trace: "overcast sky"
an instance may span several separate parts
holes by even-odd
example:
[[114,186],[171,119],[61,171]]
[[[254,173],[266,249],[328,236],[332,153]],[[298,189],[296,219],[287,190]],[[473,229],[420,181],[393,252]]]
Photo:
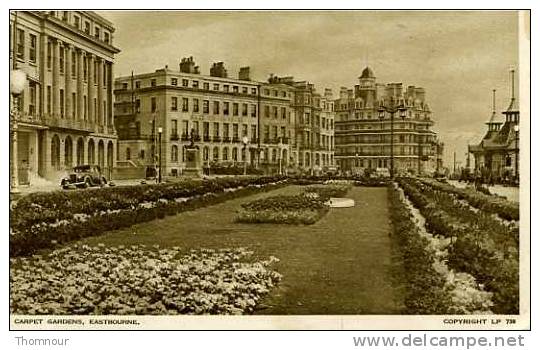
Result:
[[497,89],[497,109],[499,113],[508,106],[510,93],[509,68],[518,68],[518,12],[390,12],[386,11],[350,12],[182,12],[104,11],[100,13],[113,22],[116,28],[115,45],[123,51],[117,55],[115,71],[116,76],[151,72],[166,65],[177,70],[181,57],[193,56],[203,74],[209,74],[209,67],[213,62],[224,61],[230,77],[236,77],[240,66],[251,66],[252,79],[263,80],[271,73],[294,76],[298,80],[307,80],[314,83],[320,92],[326,87],[332,88],[336,96],[340,86],[353,87],[363,68],[368,65],[372,68],[379,82],[401,82],[405,85],[424,86],[436,122],[435,129],[445,144],[445,164],[451,167],[453,152],[457,151],[457,160],[464,160],[467,143],[479,142],[485,131],[485,123],[491,115],[492,89]]

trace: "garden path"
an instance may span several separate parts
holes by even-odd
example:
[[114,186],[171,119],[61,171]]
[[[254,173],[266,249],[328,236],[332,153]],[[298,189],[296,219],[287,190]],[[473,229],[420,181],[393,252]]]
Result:
[[402,304],[402,297],[397,279],[400,267],[399,259],[394,257],[389,234],[390,227],[386,188],[353,187],[347,196],[356,202],[355,207],[331,209],[327,215],[314,225],[304,226],[265,224],[241,224],[233,222],[234,214],[241,204],[254,199],[277,194],[291,194],[301,191],[301,186],[289,186],[274,191],[236,199],[208,207],[151,222],[145,223],[97,237],[87,238],[84,243],[91,245],[101,243],[108,245],[155,244],[162,246],[178,246],[186,249],[246,247],[254,251],[256,256],[266,257],[273,255],[279,258],[280,262],[272,266],[284,276],[280,286],[270,293],[257,311],[258,314],[399,314]]

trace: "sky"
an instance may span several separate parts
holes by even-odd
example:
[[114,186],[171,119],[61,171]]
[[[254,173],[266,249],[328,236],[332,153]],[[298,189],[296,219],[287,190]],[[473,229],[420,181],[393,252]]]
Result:
[[341,86],[353,88],[364,67],[369,65],[380,83],[401,82],[406,86],[411,85],[425,87],[427,100],[433,112],[434,129],[445,144],[444,164],[452,168],[454,150],[464,166],[467,144],[479,143],[486,130],[485,122],[490,118],[492,109],[492,89],[498,90],[496,107],[500,121],[504,119],[500,113],[508,106],[510,99],[510,68],[518,69],[518,14],[514,11],[443,11],[360,11],[314,12],[299,11],[275,12],[240,12],[100,11],[101,15],[115,24],[114,45],[122,50],[116,57],[115,76],[152,72],[167,65],[172,69],[177,69],[181,58],[192,56],[201,69],[201,73],[207,75],[212,62],[224,61],[230,77],[237,77],[239,67],[250,66],[253,80],[265,80],[272,73],[314,83],[317,89],[332,88],[336,97]]

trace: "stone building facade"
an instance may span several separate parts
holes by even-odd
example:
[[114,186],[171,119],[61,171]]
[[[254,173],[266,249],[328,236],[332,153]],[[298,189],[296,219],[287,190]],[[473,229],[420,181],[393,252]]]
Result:
[[113,75],[114,57],[119,51],[113,44],[114,25],[92,11],[17,11],[10,13],[10,69],[23,70],[27,76],[26,87],[18,99],[19,112],[16,117],[17,166],[20,184],[29,184],[34,179],[45,178],[54,182],[75,165],[82,164],[97,164],[101,166],[105,176],[109,177],[115,165],[116,134],[113,121]]
[[[246,163],[270,173],[287,172],[305,164],[304,153],[300,152],[297,125],[299,113],[295,98],[302,84],[295,83],[292,77],[280,78],[271,76],[266,82],[251,81],[249,67],[243,67],[236,78],[229,77],[223,62],[213,63],[209,75],[201,74],[192,57],[182,59],[178,70],[166,67],[151,73],[120,77],[115,80],[115,121],[119,136],[118,157],[119,172],[131,177],[139,177],[147,174],[146,170],[158,167],[159,136],[157,131],[161,128],[162,171],[164,176],[179,176],[186,167],[185,150],[192,142],[199,148],[199,156],[204,166],[213,164],[228,165],[242,165]],[[313,147],[319,147],[314,151],[313,160],[319,158],[320,165],[329,164],[333,159],[333,151],[329,144],[333,139],[332,102],[318,96],[312,104],[318,104],[319,116],[322,102],[326,105],[324,138],[319,135],[313,139]],[[327,150],[314,143],[324,139],[328,144]],[[317,123],[322,123],[320,116]],[[247,141],[244,145],[244,135]]]
[[[372,70],[367,66],[359,78],[359,84],[355,85],[354,89],[341,88],[339,98],[334,102],[336,114],[335,128],[336,146],[336,160],[341,172],[362,173],[367,169],[390,168],[391,164],[391,138],[393,133],[393,148],[394,168],[395,174],[404,173],[424,174],[436,172],[437,168],[442,168],[442,159],[443,145],[437,139],[437,135],[432,129],[434,122],[431,116],[431,112],[425,96],[425,91],[422,87],[408,86],[405,90],[402,83],[378,84]],[[385,112],[382,117],[379,112],[381,104],[388,106],[393,102],[397,105],[403,104],[405,111],[394,113],[393,130],[390,112]]]

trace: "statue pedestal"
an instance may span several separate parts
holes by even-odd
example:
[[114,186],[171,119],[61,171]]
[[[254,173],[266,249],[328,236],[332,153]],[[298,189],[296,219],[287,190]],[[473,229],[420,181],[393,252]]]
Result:
[[186,166],[183,171],[183,175],[190,177],[202,177],[202,168],[200,163],[199,154],[199,148],[196,146],[185,146],[184,149],[186,162]]

